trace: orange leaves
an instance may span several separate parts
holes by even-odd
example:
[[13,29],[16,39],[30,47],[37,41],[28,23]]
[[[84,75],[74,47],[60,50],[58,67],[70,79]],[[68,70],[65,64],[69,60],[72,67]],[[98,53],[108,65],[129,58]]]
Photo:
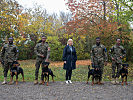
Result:
[[[66,0],[68,1],[67,4],[70,10],[72,11],[73,15],[73,21],[69,22],[64,26],[67,33],[70,34],[72,32],[78,32],[80,34],[89,34],[91,37],[92,35],[90,34],[98,35],[99,35],[103,34],[107,36],[109,34],[113,34],[114,32],[116,36],[119,32],[117,31],[119,26],[117,25],[119,24],[108,17],[108,20],[104,20],[103,18],[104,14],[103,15],[104,9],[103,0]],[[104,0],[104,1],[106,4],[105,9],[107,10],[104,12],[108,12],[110,7],[110,5],[111,5],[109,0]],[[106,15],[105,16],[106,18]]]

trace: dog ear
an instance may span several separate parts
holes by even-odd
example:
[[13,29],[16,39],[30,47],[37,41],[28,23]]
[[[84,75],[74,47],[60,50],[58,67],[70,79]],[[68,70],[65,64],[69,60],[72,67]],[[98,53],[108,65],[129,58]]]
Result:
[[90,65],[88,65],[88,69],[90,70]]
[[44,65],[49,66],[50,62],[43,62],[42,65]]
[[123,67],[126,67],[124,66],[129,67],[129,64],[122,64]]

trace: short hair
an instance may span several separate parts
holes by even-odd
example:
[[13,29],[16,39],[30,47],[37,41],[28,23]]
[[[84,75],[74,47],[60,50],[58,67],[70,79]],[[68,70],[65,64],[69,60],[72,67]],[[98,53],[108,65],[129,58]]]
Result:
[[100,37],[96,37],[96,39],[100,39]]
[[119,38],[117,38],[116,41],[119,39],[120,40],[122,39]]
[[13,37],[9,37],[8,40],[14,40]]
[[68,42],[71,41],[72,41],[72,46],[73,44],[73,40],[72,39],[68,39],[67,44],[68,46]]

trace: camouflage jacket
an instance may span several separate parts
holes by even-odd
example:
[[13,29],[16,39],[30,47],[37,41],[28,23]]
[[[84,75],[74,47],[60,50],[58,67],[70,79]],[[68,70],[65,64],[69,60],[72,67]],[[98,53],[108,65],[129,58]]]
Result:
[[1,50],[1,61],[8,62],[12,62],[17,60],[18,54],[18,50],[16,46],[15,45],[5,44]]
[[107,50],[105,46],[101,44],[102,45],[96,46],[98,45],[94,45],[92,46],[91,55],[91,60],[92,62],[97,61],[106,61],[106,63],[108,59],[107,56]]
[[[39,43],[35,46],[34,51],[37,56],[38,61],[40,59],[41,60],[42,59],[48,59],[50,54],[50,48],[48,44],[49,43],[43,43],[45,44],[41,43]],[[44,57],[44,58],[41,57],[42,54]]]
[[[114,61],[118,63],[122,63],[122,59],[126,55],[126,52],[123,46],[117,46],[117,45],[112,46],[112,48],[110,49],[109,55],[110,55],[111,58],[114,58]],[[120,56],[122,56],[120,57]],[[123,57],[121,58],[121,57]]]

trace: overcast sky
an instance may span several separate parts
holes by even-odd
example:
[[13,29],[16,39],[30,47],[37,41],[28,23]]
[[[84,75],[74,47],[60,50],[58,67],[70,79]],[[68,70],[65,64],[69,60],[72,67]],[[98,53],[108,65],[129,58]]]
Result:
[[65,1],[63,0],[17,0],[15,1],[19,1],[17,2],[25,8],[31,8],[35,5],[34,4],[38,3],[36,4],[40,5],[45,8],[48,12],[49,13],[53,13],[54,12],[59,14],[60,11],[69,12],[67,9],[67,6],[65,6]]

